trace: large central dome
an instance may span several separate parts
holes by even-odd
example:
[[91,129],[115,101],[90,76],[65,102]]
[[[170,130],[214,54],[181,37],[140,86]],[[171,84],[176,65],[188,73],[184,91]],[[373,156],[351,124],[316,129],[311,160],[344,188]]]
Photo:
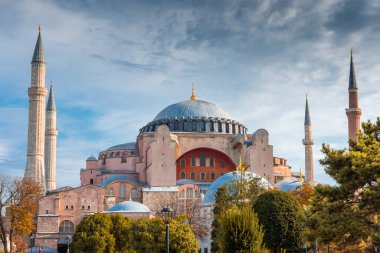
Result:
[[182,118],[182,117],[186,118],[197,117],[201,118],[204,117],[209,118],[232,119],[231,115],[224,110],[220,107],[212,103],[200,100],[188,100],[182,102],[176,103],[168,106],[160,112],[157,115],[153,120],[161,120],[171,118]]
[[176,103],[168,106],[158,113],[154,119],[142,128],[140,129],[140,133],[147,132],[154,132],[159,125],[167,125],[172,132],[205,132],[212,133],[235,134],[245,134],[247,129],[238,122],[233,119],[230,114],[215,104],[197,99],[193,87],[192,94],[189,100]]

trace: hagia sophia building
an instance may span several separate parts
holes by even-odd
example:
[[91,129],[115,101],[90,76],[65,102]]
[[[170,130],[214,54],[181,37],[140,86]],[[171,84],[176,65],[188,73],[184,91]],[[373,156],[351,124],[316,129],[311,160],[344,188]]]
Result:
[[[270,144],[268,131],[262,128],[250,134],[246,127],[218,105],[197,99],[194,88],[189,99],[168,106],[160,111],[157,116],[140,129],[135,141],[112,146],[99,153],[98,157],[90,156],[86,161],[86,167],[80,171],[80,187],[68,187],[56,189],[56,142],[58,134],[56,126],[56,107],[52,85],[48,94],[45,84],[45,69],[46,65],[40,30],[32,59],[31,84],[28,90],[29,100],[29,114],[27,160],[24,177],[34,179],[42,184],[46,193],[40,200],[34,245],[65,252],[68,237],[74,233],[76,227],[84,216],[98,212],[119,213],[131,218],[148,217],[154,216],[154,202],[161,196],[176,195],[180,198],[207,198],[206,206],[210,204],[211,191],[207,194],[209,188],[215,190],[215,181],[221,182],[235,171],[240,161],[249,165],[248,172],[260,177],[270,187],[277,186],[286,188],[299,181],[284,158],[274,157],[274,148]],[[346,112],[348,118],[349,138],[355,141],[360,127],[361,110],[358,106],[358,90],[351,53],[351,65],[349,87],[349,108]],[[305,120],[305,137],[302,142],[305,147],[305,180],[314,183],[313,162],[313,150],[312,127],[308,102],[306,97]],[[201,242],[201,252],[208,252],[209,241]]]

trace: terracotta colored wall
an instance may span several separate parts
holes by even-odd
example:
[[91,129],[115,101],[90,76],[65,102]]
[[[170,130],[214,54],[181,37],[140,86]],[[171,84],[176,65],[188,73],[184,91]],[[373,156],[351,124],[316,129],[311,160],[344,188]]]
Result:
[[[191,179],[191,173],[194,172],[195,174],[195,181],[201,181],[208,182],[213,181],[223,174],[236,170],[236,166],[228,156],[218,151],[212,149],[204,148],[199,148],[190,151],[184,154],[176,160],[176,176],[177,180],[181,179],[181,173],[184,172],[186,176],[185,179]],[[206,157],[206,166],[200,166],[200,159],[201,153],[204,153]],[[192,166],[191,161],[193,155],[196,159],[196,166]],[[214,166],[210,166],[210,157],[214,157]],[[183,158],[185,161],[185,167],[181,167],[181,161]],[[205,173],[205,180],[201,180],[201,172]],[[215,179],[213,180],[211,178],[211,173],[215,173]],[[220,166],[222,161],[224,161],[224,167]]]

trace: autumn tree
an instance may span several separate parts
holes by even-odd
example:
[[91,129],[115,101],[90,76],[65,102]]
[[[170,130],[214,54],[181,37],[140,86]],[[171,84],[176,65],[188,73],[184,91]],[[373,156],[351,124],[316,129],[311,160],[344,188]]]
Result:
[[264,229],[264,242],[266,246],[276,252],[280,252],[281,249],[286,249],[286,252],[299,252],[304,245],[305,216],[303,210],[300,205],[294,197],[288,193],[276,190],[263,193],[259,196],[253,205],[253,209],[258,215],[260,223]]
[[263,238],[264,234],[263,231],[262,226],[259,225],[259,221],[257,216],[250,207],[245,207],[240,210],[236,208],[231,209],[224,212],[220,219],[221,227],[221,233],[220,248],[221,252],[242,253],[264,253],[268,251],[263,244]]
[[[319,239],[326,242],[330,241],[342,246],[342,247],[368,239],[373,245],[378,246],[380,243],[380,228],[378,217],[380,210],[380,120],[378,117],[376,123],[366,122],[362,123],[362,130],[358,135],[358,142],[349,141],[350,149],[333,149],[328,145],[322,145],[322,151],[325,156],[320,162],[325,168],[326,173],[332,177],[336,182],[336,186],[325,186],[317,188],[317,196],[313,204],[313,212],[314,218],[318,221],[315,229],[317,233],[321,233],[327,236]],[[343,236],[336,238],[332,235],[332,231]],[[332,226],[331,221],[343,225]]]
[[[5,177],[0,177],[0,238],[3,244],[5,253],[11,252],[15,252],[15,250],[25,247],[22,238],[26,236],[29,236],[36,227],[36,219],[35,219],[38,209],[38,200],[42,193],[42,189],[40,184],[31,179],[12,179]],[[11,244],[10,248],[6,247]]]

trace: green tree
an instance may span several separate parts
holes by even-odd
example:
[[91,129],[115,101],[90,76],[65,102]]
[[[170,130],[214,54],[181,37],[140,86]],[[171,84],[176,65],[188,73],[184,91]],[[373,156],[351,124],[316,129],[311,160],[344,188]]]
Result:
[[132,221],[125,217],[119,214],[114,214],[110,216],[111,220],[112,223],[110,232],[115,239],[115,248],[114,248],[116,253],[123,253],[128,252],[132,249],[130,241],[130,237],[129,235],[132,225]]
[[[380,243],[379,237],[380,231],[378,219],[380,200],[380,118],[377,118],[376,123],[366,122],[362,124],[362,131],[358,135],[358,142],[349,141],[350,149],[333,149],[328,145],[322,145],[322,151],[325,156],[320,162],[325,168],[326,173],[330,175],[337,183],[335,186],[322,186],[317,189],[317,195],[313,203],[312,211],[314,222],[315,234],[322,233],[327,235],[318,239],[325,242],[332,242],[339,245],[343,248],[350,244],[358,243],[369,238],[375,245]],[[336,238],[331,231],[343,235],[341,238]],[[341,226],[334,226],[330,221],[334,221]]]
[[111,215],[105,214],[96,213],[96,214],[84,217],[80,223],[76,228],[76,230],[73,236],[73,240],[70,246],[70,250],[76,253],[85,253],[89,252],[98,253],[111,253],[115,252],[115,237],[110,233],[112,230],[112,222]]
[[[160,218],[156,218],[148,219],[143,218],[135,221],[134,222],[131,229],[131,242],[135,251],[137,252],[146,253],[144,252],[159,253],[164,252],[165,244],[165,224],[164,220]],[[170,238],[170,251],[174,253],[176,252],[191,253],[196,253],[198,250],[198,244],[194,234],[191,229],[189,225],[181,223],[181,220],[171,220],[169,228]]]
[[222,240],[221,232],[220,227],[220,218],[222,213],[235,207],[239,209],[252,206],[252,204],[261,193],[266,191],[265,185],[262,185],[260,177],[253,177],[252,174],[246,173],[247,165],[240,163],[238,167],[238,171],[234,172],[232,180],[226,184],[219,187],[215,195],[215,200],[213,212],[214,218],[212,225],[211,240],[212,238],[211,248],[211,252],[220,252]]
[[223,213],[220,220],[221,226],[221,239],[220,244],[222,252],[239,253],[262,253],[267,252],[266,248],[263,245],[263,232],[262,228],[259,224],[258,218],[256,214],[254,213],[250,207],[245,207],[241,210],[235,209],[229,210]]
[[264,242],[267,247],[277,252],[281,249],[285,249],[289,252],[297,252],[301,250],[304,245],[305,239],[304,241],[305,218],[304,212],[297,200],[293,196],[286,192],[274,190],[262,194],[259,196],[253,206],[254,211],[257,213],[260,223],[264,229]]

